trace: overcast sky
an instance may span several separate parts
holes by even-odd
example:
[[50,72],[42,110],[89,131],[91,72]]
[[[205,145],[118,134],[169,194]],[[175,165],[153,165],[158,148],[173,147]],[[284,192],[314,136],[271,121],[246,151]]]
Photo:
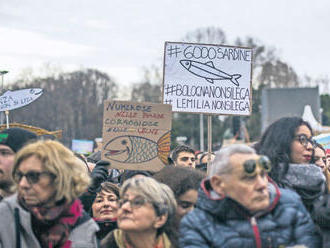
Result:
[[36,75],[43,64],[48,63],[67,69],[94,68],[105,71],[120,84],[128,85],[133,82],[137,82],[142,76],[141,68],[162,62],[164,41],[180,41],[189,32],[202,27],[219,27],[225,32],[229,41],[239,37],[253,36],[268,46],[273,46],[277,49],[281,59],[289,63],[300,75],[307,74],[313,77],[325,76],[329,75],[330,41],[330,1],[326,0],[311,1],[307,0],[202,0],[137,0],[133,1],[110,0],[0,0],[0,70],[7,70],[11,72],[4,79],[10,81],[19,76],[24,68],[33,68]]

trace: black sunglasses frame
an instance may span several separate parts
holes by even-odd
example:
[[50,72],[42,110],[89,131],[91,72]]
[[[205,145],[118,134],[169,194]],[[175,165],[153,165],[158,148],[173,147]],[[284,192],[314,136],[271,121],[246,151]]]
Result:
[[253,159],[247,160],[243,163],[244,171],[247,175],[251,176],[256,175],[256,169],[258,165],[262,170],[263,170],[266,172],[270,172],[272,167],[271,168],[271,163],[268,157],[266,156],[260,156],[259,159],[255,160]]
[[28,182],[28,183],[32,185],[37,183],[40,181],[40,177],[43,175],[47,175],[53,178],[53,180],[56,176],[53,173],[44,171],[45,172],[31,171],[26,172],[28,173],[23,173],[19,171],[16,171],[13,177],[15,182],[18,183],[23,179],[21,178],[25,177]]
[[294,135],[295,140],[300,141],[298,142],[306,148],[307,148],[308,144],[308,142],[311,143],[311,144],[314,150],[317,146],[317,144],[315,140],[309,138],[304,134]]

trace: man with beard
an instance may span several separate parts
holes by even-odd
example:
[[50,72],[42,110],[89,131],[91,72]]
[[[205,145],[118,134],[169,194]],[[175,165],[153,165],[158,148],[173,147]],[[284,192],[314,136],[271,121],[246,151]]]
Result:
[[15,155],[22,146],[29,141],[37,138],[37,135],[29,131],[19,128],[10,128],[3,130],[0,134],[0,202],[4,198],[14,193],[14,183],[11,177],[11,172],[14,162]]

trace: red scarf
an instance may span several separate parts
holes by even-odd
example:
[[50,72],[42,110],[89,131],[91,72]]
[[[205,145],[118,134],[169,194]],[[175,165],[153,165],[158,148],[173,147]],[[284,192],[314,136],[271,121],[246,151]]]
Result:
[[82,217],[83,208],[81,202],[77,198],[73,203],[69,204],[64,204],[57,206],[49,208],[41,207],[30,207],[25,205],[21,198],[20,202],[32,215],[32,226],[33,230],[41,244],[42,247],[55,248],[71,248],[71,241],[68,239],[70,232],[81,215]]

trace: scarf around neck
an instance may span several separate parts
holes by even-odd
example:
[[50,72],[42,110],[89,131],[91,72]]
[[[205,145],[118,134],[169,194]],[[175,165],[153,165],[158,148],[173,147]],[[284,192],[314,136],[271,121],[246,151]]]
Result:
[[32,228],[42,247],[55,248],[71,248],[71,241],[68,239],[71,231],[75,224],[82,215],[83,211],[82,203],[78,199],[69,204],[65,204],[57,205],[53,207],[44,207],[40,206],[36,207],[26,205],[23,199],[19,197],[19,203],[32,214]]
[[117,228],[117,218],[106,220],[101,219],[103,220],[97,218],[93,218],[94,220],[98,225],[100,229],[101,230],[97,231],[96,235],[99,240],[101,240],[109,233]]
[[[289,164],[287,172],[277,183],[282,187],[292,189],[298,193],[302,199],[304,203],[308,205],[312,203],[316,199],[325,193],[326,185],[326,180],[324,175],[321,169],[317,166],[313,164]],[[285,165],[280,163],[279,169],[284,171]]]

